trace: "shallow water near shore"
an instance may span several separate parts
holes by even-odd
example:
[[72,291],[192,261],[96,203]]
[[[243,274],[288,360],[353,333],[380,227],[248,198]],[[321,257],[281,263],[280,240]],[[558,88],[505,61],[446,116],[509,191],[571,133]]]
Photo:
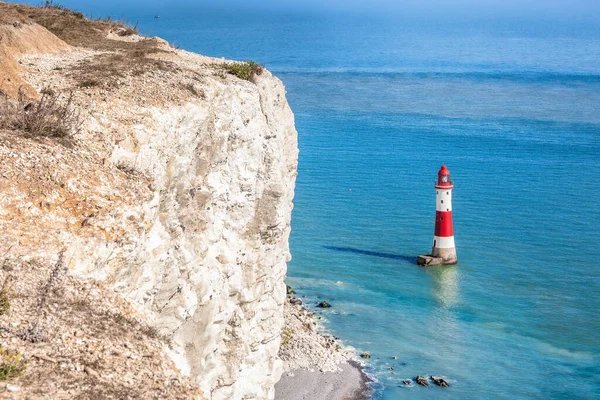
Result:
[[[333,307],[321,313],[325,326],[355,349],[372,352],[369,370],[377,379],[375,399],[485,399],[600,399],[600,269],[598,263],[600,227],[598,174],[600,163],[600,31],[597,26],[555,25],[533,21],[435,25],[392,21],[305,15],[269,15],[247,12],[207,12],[172,9],[159,11],[161,19],[153,19],[154,12],[124,11],[116,16],[140,21],[140,29],[205,55],[261,61],[286,84],[299,135],[300,157],[295,203],[288,282],[309,305],[326,299]],[[454,180],[454,225],[459,262],[458,266],[422,268],[415,266],[415,257],[431,250],[435,209],[433,181],[442,162],[448,166]],[[402,380],[420,375],[446,376],[451,388],[402,387]],[[82,10],[103,15],[107,10]]]

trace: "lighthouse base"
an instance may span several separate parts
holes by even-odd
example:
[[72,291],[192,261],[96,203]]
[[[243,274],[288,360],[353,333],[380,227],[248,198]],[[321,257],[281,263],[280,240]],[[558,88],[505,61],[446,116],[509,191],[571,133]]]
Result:
[[447,259],[444,259],[440,257],[435,257],[431,255],[419,255],[417,259],[417,264],[421,266],[433,266],[448,265],[452,265],[457,264],[457,258],[455,257]]

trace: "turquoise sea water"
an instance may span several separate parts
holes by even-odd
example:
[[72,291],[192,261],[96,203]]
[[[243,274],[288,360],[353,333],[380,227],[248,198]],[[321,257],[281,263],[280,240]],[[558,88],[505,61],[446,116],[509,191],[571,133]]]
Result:
[[[547,399],[600,398],[600,212],[600,36],[598,32],[528,23],[490,26],[486,23],[435,27],[391,21],[302,16],[280,17],[216,15],[200,19],[161,20],[165,35],[191,49],[205,54],[262,61],[285,83],[299,134],[300,158],[291,241],[292,256],[288,281],[309,305],[327,299],[334,307],[323,314],[327,327],[353,347],[372,352],[370,370],[378,380],[376,399]],[[414,257],[431,249],[435,208],[434,178],[442,162],[448,164],[455,182],[454,215],[459,266],[425,269],[415,266]],[[444,375],[451,381],[450,389],[400,387],[403,379],[418,375]]]
[[[153,19],[153,11],[124,11],[120,16],[139,21],[142,31],[161,36],[190,50],[213,56],[261,61],[285,83],[299,134],[300,160],[295,202],[288,282],[309,305],[325,299],[334,306],[321,314],[327,327],[352,347],[373,353],[368,370],[377,378],[375,399],[588,399],[600,397],[600,25],[538,21],[444,21],[376,19],[317,15],[187,11],[160,10],[161,19]],[[435,211],[433,180],[442,162],[448,166],[454,180],[454,225],[459,263],[456,267],[422,268],[415,265],[415,256],[430,251]],[[431,374],[448,377],[451,388],[402,388],[402,379]]]

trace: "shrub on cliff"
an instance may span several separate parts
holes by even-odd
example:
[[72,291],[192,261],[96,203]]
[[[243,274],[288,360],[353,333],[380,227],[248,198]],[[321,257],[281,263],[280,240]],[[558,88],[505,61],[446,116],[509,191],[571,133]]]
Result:
[[0,348],[0,381],[19,376],[26,369],[27,365],[27,361],[23,359],[23,356],[20,352],[6,349],[7,348]]
[[227,72],[238,77],[238,78],[253,82],[254,76],[261,75],[264,69],[264,66],[255,62],[255,61],[250,60],[243,62],[235,62],[224,65]]
[[281,340],[281,346],[284,346],[288,344],[293,338],[295,333],[293,329],[286,327],[282,329]]
[[9,285],[13,278],[10,274],[5,279],[3,284],[0,290],[0,315],[6,315],[10,311],[11,303],[11,298],[13,294],[13,290],[11,289]]
[[14,101],[5,96],[0,101],[0,129],[4,129],[23,132],[28,137],[40,137],[71,138],[79,131],[83,121],[79,113],[72,104],[72,95],[65,97],[50,90],[44,90],[42,96],[39,100],[31,100],[26,97],[23,91],[19,91],[18,99]]

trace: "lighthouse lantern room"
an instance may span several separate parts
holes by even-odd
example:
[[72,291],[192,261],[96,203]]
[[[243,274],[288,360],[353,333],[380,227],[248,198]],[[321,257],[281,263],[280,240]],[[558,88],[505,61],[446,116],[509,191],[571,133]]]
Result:
[[454,238],[452,218],[452,197],[453,183],[450,178],[450,171],[443,164],[438,173],[438,178],[435,183],[436,197],[436,209],[435,226],[432,250],[430,255],[422,255],[418,257],[417,263],[424,266],[435,265],[449,265],[457,263],[457,259]]

